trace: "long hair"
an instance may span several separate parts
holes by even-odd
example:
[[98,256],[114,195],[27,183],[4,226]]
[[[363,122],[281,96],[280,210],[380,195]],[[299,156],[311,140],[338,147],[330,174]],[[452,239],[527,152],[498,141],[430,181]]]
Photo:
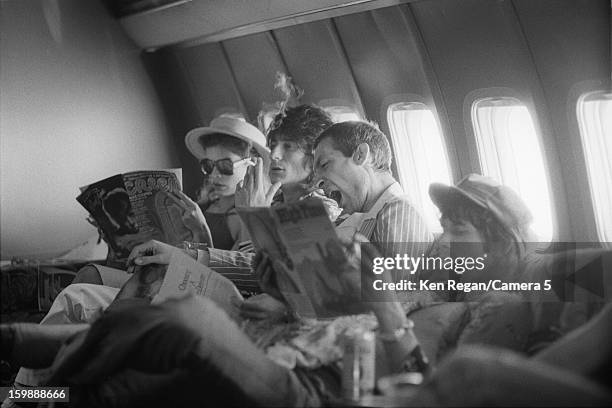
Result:
[[462,221],[470,222],[480,233],[484,239],[484,248],[487,254],[487,265],[488,277],[502,277],[506,279],[512,279],[517,277],[525,243],[518,235],[514,233],[511,227],[503,224],[488,210],[477,205],[467,200],[459,200],[451,205],[440,209],[443,218],[447,218],[454,223],[458,223]]

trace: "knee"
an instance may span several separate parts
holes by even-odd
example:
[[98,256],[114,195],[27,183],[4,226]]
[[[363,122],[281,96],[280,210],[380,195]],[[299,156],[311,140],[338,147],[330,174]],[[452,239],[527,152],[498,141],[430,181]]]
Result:
[[85,283],[102,285],[103,283],[102,278],[99,272],[95,266],[91,265],[86,265],[79,270],[76,275],[72,283],[74,284],[81,283]]

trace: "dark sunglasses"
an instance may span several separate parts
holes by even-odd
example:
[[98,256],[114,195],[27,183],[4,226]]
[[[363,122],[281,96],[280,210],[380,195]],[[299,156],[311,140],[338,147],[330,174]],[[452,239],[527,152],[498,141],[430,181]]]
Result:
[[250,165],[254,165],[250,158],[245,158],[234,161],[228,158],[225,158],[215,161],[208,159],[204,159],[200,160],[200,164],[201,170],[206,176],[212,173],[216,166],[220,174],[225,175],[234,175],[234,170],[239,164],[246,163]]

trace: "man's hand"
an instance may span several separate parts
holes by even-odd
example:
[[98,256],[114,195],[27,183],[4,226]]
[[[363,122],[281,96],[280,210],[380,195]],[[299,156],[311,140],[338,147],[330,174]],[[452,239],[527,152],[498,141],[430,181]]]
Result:
[[161,264],[165,265],[169,264],[172,254],[177,251],[183,252],[182,250],[167,244],[158,241],[152,240],[145,243],[135,246],[132,250],[127,260],[128,272],[132,269],[129,267],[135,265],[139,266],[151,264]]
[[273,261],[265,251],[258,251],[253,260],[253,268],[258,279],[262,291],[275,298],[281,301],[285,301],[280,291],[299,292],[299,286],[291,278],[291,274],[286,265],[279,261]]
[[339,207],[338,203],[333,199],[326,196],[323,189],[319,188],[316,188],[309,193],[307,197],[317,198],[321,200],[328,214],[331,221],[335,222],[340,215],[342,213],[343,209]]
[[257,158],[255,166],[248,168],[244,179],[236,188],[235,203],[236,207],[269,207],[275,195],[281,186],[280,181],[271,185],[262,158]]
[[282,302],[267,294],[263,293],[249,298],[242,302],[240,312],[242,318],[249,319],[279,321],[287,316],[288,309],[286,305]]

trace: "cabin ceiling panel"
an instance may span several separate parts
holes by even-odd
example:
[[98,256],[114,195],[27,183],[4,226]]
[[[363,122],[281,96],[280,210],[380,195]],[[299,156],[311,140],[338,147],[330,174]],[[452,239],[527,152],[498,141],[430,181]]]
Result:
[[405,0],[232,0],[177,0],[169,4],[147,11],[126,16],[119,19],[127,34],[141,48],[155,48],[187,41],[214,42],[266,31],[272,29],[305,22],[317,21],[339,15],[358,12],[399,3]]
[[198,108],[202,125],[207,125],[215,116],[223,111],[234,111],[239,112],[243,110],[240,98],[233,86],[234,82],[233,76],[220,43],[206,44],[195,47],[177,50],[180,61],[180,67],[185,73],[186,80],[191,87],[194,100]]
[[334,27],[330,21],[323,21],[299,25],[274,31],[281,53],[293,78],[295,83],[305,90],[303,103],[316,103],[325,99],[340,99],[354,106],[360,111],[362,110],[360,98],[356,91],[352,73],[348,64],[341,45],[334,31]]
[[286,72],[285,66],[274,42],[273,36],[269,33],[262,33],[226,41],[222,44],[226,50],[230,64],[235,75],[237,86],[242,97],[250,120],[255,123],[259,111],[267,104],[272,104],[282,99],[280,93],[273,88],[276,78],[276,72]]

